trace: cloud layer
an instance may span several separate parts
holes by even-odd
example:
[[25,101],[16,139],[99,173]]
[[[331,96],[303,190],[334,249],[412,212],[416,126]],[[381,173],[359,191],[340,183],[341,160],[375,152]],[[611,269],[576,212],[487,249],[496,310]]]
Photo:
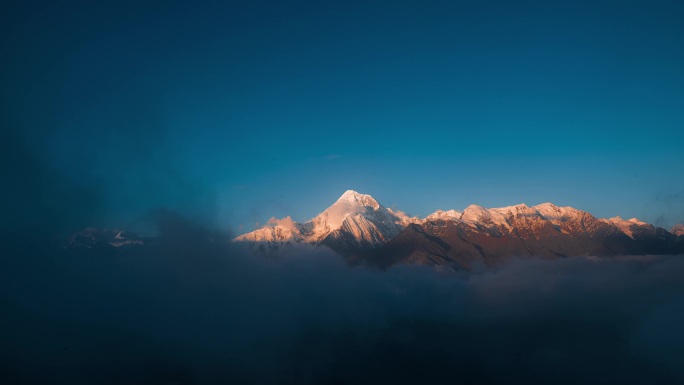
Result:
[[383,271],[348,267],[334,255],[321,252],[286,256],[279,260],[256,259],[227,243],[217,242],[214,233],[171,212],[159,212],[154,216],[160,228],[161,239],[149,247],[114,253],[88,250],[69,251],[15,242],[2,270],[2,301],[4,309],[1,355],[3,383],[205,384],[238,383],[280,384],[447,383],[579,383],[670,384],[684,380],[679,358],[684,354],[684,309],[684,258],[676,256],[611,259],[517,260],[496,269],[478,269],[468,274],[405,266]]

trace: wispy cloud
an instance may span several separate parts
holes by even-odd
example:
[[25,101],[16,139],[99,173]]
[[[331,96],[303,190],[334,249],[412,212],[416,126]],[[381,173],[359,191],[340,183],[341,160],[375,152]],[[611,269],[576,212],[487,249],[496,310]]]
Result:
[[265,227],[279,226],[282,227],[290,229],[294,229],[296,227],[295,223],[290,216],[288,216],[280,219],[273,217],[271,217],[267,222]]

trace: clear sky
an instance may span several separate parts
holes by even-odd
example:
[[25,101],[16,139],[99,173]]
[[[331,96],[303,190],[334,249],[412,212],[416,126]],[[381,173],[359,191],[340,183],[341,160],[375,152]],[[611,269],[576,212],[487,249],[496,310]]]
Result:
[[8,8],[2,17],[2,100],[10,123],[22,128],[27,140],[62,177],[97,189],[107,203],[98,226],[127,224],[150,208],[165,207],[209,217],[224,228],[249,230],[273,216],[303,220],[317,215],[348,188],[371,194],[385,205],[423,216],[437,209],[462,209],[473,202],[488,207],[549,201],[589,211],[600,217],[637,217],[669,228],[684,218],[684,2],[624,1],[521,2],[499,1],[334,2],[246,1],[168,3],[83,1],[54,4],[27,2]]

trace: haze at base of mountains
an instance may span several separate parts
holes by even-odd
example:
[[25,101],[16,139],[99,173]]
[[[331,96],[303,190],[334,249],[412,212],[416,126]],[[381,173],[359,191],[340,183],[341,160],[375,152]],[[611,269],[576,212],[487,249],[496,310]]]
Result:
[[[386,271],[346,265],[326,247],[301,249],[274,258],[255,258],[236,243],[216,241],[212,232],[168,211],[155,216],[161,234],[141,247],[134,244],[55,249],[23,238],[2,239],[12,252],[0,273],[6,315],[0,333],[0,382],[8,384],[252,384],[516,384],[678,384],[684,377],[679,360],[684,344],[681,336],[684,260],[681,256],[652,256],[641,258],[581,258],[512,260],[493,269],[474,269],[467,273],[421,266],[398,265]],[[110,235],[113,243],[135,236],[120,231]]]
[[[530,207],[524,204],[488,209],[474,204],[462,211],[440,210],[423,218],[411,217],[400,211],[385,207],[370,195],[347,190],[335,203],[310,221],[298,224],[289,217],[281,219],[272,218],[264,227],[234,238],[233,242],[247,244],[255,254],[272,256],[304,249],[308,247],[326,247],[343,256],[351,263],[377,266],[384,268],[399,264],[410,264],[447,266],[457,269],[469,269],[476,264],[494,266],[515,257],[553,259],[583,256],[608,257],[634,255],[684,253],[684,226],[678,225],[669,231],[635,219],[625,220],[621,218],[599,219],[586,212],[570,207],[558,207],[549,202]],[[73,247],[96,247],[103,244],[116,247],[129,246],[141,246],[154,240],[123,231],[110,231],[91,228],[75,234],[68,244]]]
[[0,383],[7,384],[229,384],[495,384],[677,384],[684,380],[680,359],[684,342],[681,335],[684,262],[682,256],[591,260],[584,258],[512,261],[495,269],[473,270],[468,274],[399,264],[384,272],[363,268],[348,268],[326,247],[315,247],[278,258],[262,258],[244,254],[238,244],[222,240],[202,226],[166,211],[154,212],[160,236],[148,240],[124,231],[91,230],[71,241],[104,239],[81,247],[55,249],[35,241],[35,230],[20,236],[1,234],[6,253],[0,273],[4,314],[0,336]]

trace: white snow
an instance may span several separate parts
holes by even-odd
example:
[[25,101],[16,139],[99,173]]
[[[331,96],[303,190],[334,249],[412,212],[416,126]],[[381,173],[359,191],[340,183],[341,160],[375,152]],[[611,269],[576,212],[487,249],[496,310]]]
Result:
[[636,227],[643,226],[649,226],[648,224],[635,218],[632,218],[628,220],[624,220],[619,216],[611,218],[607,221],[612,224],[621,230],[625,234],[630,237],[634,239],[633,232]]
[[444,211],[442,210],[438,210],[433,213],[429,215],[425,218],[426,221],[437,220],[453,220],[460,219],[463,213],[459,211],[453,210],[448,210]]
[[549,202],[547,202],[531,207],[536,210],[543,218],[548,220],[555,224],[561,220],[567,218],[576,217],[581,211],[569,206],[561,207],[555,205]]

